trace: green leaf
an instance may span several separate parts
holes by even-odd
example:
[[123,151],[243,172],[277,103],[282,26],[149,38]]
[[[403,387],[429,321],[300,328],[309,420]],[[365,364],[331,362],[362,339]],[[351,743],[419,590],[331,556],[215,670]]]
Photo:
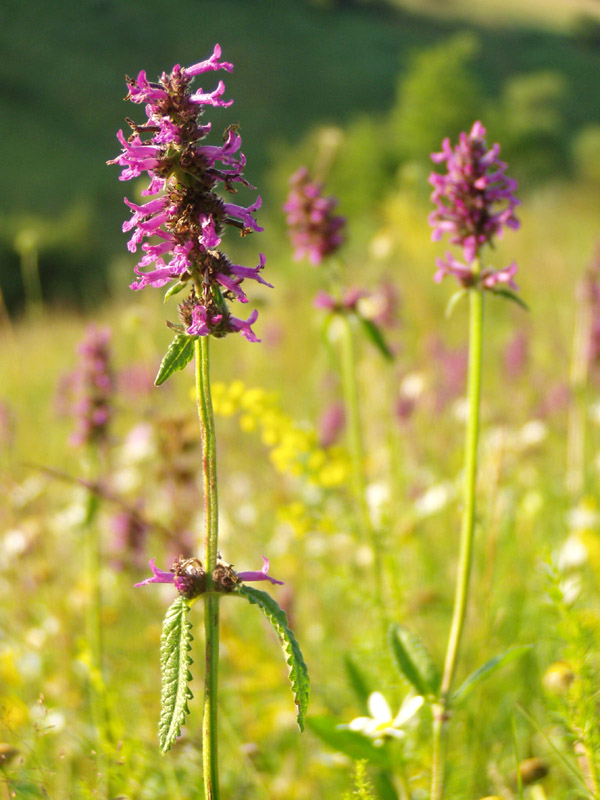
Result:
[[383,356],[385,358],[390,361],[394,361],[394,356],[386,342],[384,337],[380,329],[372,320],[359,317],[360,323],[366,335]]
[[340,726],[336,719],[325,716],[312,716],[307,719],[307,727],[331,748],[346,755],[355,760],[364,759],[373,765],[390,768],[391,764],[389,755],[386,747],[376,747],[368,737],[357,731],[353,731],[344,726]]
[[502,287],[491,289],[492,293],[503,297],[515,303],[523,308],[524,310],[529,311],[530,309],[527,303],[517,294],[513,291],[507,288]]
[[196,337],[191,337],[184,334],[177,334],[174,338],[161,362],[155,381],[156,387],[162,384],[175,372],[184,369],[194,356],[194,342]]
[[169,298],[181,292],[186,286],[185,282],[178,281],[168,288],[165,293],[163,302],[166,303]]
[[294,698],[297,709],[297,720],[300,730],[304,731],[304,723],[310,691],[308,671],[297,641],[293,633],[288,626],[287,618],[285,613],[271,596],[267,593],[245,585],[238,585],[236,593],[259,607],[273,626],[281,642],[287,664],[289,668],[289,677]]
[[521,657],[532,649],[533,645],[522,645],[510,649],[504,653],[489,660],[470,675],[454,693],[451,704],[455,704],[463,700],[472,690],[476,686],[485,680],[502,667]]
[[368,698],[371,693],[366,680],[351,654],[344,655],[344,664],[349,681],[355,693],[365,710],[368,708]]
[[445,311],[445,317],[449,319],[452,313],[453,313],[454,309],[460,300],[468,295],[468,290],[465,288],[461,288],[452,294],[447,304]]
[[188,685],[192,678],[188,668],[192,661],[188,653],[191,649],[191,624],[188,620],[189,606],[185,599],[179,596],[171,605],[167,611],[163,624],[161,639],[161,711],[159,725],[159,742],[162,753],[166,753],[177,737],[189,711],[188,701],[193,695]]
[[418,636],[406,628],[398,624],[391,624],[388,635],[390,646],[397,665],[400,671],[413,686],[419,694],[425,697],[437,694],[440,681],[440,676],[436,665]]

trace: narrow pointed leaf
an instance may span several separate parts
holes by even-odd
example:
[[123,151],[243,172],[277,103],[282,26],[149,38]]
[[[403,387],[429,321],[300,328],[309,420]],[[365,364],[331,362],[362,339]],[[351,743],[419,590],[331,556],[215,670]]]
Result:
[[510,649],[504,653],[493,658],[488,661],[471,674],[454,693],[452,702],[455,704],[463,700],[472,690],[476,686],[485,680],[502,667],[521,657],[532,649],[533,645],[522,645]]
[[380,329],[372,320],[359,317],[360,323],[366,335],[372,343],[387,360],[392,361],[394,360],[394,356],[389,347]]
[[310,716],[307,721],[308,728],[314,733],[326,744],[333,749],[346,755],[354,760],[365,759],[372,765],[383,767],[391,767],[391,762],[387,747],[376,747],[370,739],[362,733],[348,729],[346,726],[341,726],[336,719],[325,716]]
[[188,700],[193,696],[188,684],[192,678],[188,667],[193,662],[188,653],[191,649],[191,624],[188,620],[189,606],[185,599],[179,596],[171,605],[167,611],[163,624],[161,639],[161,711],[159,725],[159,742],[162,753],[167,752],[177,737],[189,711]]
[[187,287],[185,282],[178,281],[168,288],[164,296],[164,303],[171,297],[179,293]]
[[346,654],[344,658],[344,664],[349,681],[356,695],[366,712],[368,705],[368,698],[371,693],[364,676],[355,661],[351,654]]
[[507,288],[495,288],[491,290],[493,294],[501,296],[521,306],[525,310],[530,311],[529,307],[525,301],[517,294],[511,290]]
[[469,290],[462,288],[452,294],[447,304],[445,311],[445,317],[449,319],[458,303],[462,298],[467,296]]
[[426,697],[437,694],[440,681],[440,675],[437,667],[427,650],[418,636],[406,628],[398,624],[392,624],[388,634],[390,646],[397,665],[400,671],[421,696]]
[[194,356],[194,343],[195,337],[191,337],[184,334],[177,334],[174,338],[161,362],[155,381],[156,387],[162,384],[175,372],[184,369]]
[[298,642],[289,627],[286,615],[273,598],[267,593],[246,585],[238,585],[236,593],[259,607],[273,626],[280,640],[289,670],[289,677],[294,698],[297,709],[297,720],[300,730],[304,731],[304,722],[308,704],[310,689],[308,672]]

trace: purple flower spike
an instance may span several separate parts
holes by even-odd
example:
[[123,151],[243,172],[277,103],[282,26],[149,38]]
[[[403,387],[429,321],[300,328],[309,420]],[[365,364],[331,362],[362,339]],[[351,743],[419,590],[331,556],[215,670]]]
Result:
[[84,339],[76,346],[80,364],[70,377],[70,385],[73,395],[73,401],[70,411],[75,416],[76,427],[70,438],[70,443],[74,446],[94,444],[105,445],[108,441],[109,426],[112,415],[112,399],[114,391],[114,380],[111,367],[110,329],[106,328],[97,329],[93,324],[87,328]]
[[263,556],[263,568],[259,571],[253,571],[239,572],[238,577],[243,581],[260,581],[267,580],[273,584],[283,585],[283,582],[275,579],[268,575],[270,563],[268,558]]
[[438,259],[435,280],[440,281],[446,274],[451,274],[464,286],[471,286],[477,283],[490,290],[498,283],[504,283],[513,289],[517,288],[512,279],[516,270],[516,264],[495,272],[488,270],[480,275],[474,265],[483,246],[502,236],[505,227],[516,229],[520,224],[514,213],[520,201],[514,195],[517,185],[516,181],[505,175],[506,164],[498,159],[500,147],[496,143],[488,150],[485,139],[486,131],[481,122],[475,122],[469,134],[461,133],[457,144],[453,149],[448,138],[442,144],[442,151],[430,155],[435,164],[446,162],[447,174],[432,173],[428,179],[434,188],[431,198],[438,208],[430,214],[429,221],[433,228],[432,240],[438,241],[448,232],[451,243],[462,246],[465,265],[448,254],[445,260]]
[[291,189],[283,209],[287,215],[286,220],[289,234],[294,250],[294,258],[298,260],[307,257],[312,264],[320,265],[324,258],[336,252],[344,241],[343,229],[346,222],[344,217],[333,215],[338,201],[332,197],[326,198],[322,196],[322,184],[311,181],[306,167],[301,167],[290,179]]
[[163,73],[157,83],[150,82],[142,70],[135,80],[127,78],[130,102],[145,104],[147,120],[143,125],[128,121],[133,132],[127,140],[121,130],[117,136],[122,148],[122,153],[110,162],[123,168],[119,179],[128,180],[147,174],[150,184],[141,194],[153,198],[141,205],[125,200],[132,213],[123,226],[123,231],[131,231],[128,249],[135,253],[140,247],[143,254],[135,269],[137,279],[130,285],[135,291],[149,286],[160,288],[172,283],[189,286],[189,295],[180,308],[182,328],[188,335],[221,337],[239,331],[248,341],[260,341],[251,329],[256,313],[245,322],[230,314],[227,302],[245,302],[249,301],[240,285],[246,277],[271,287],[258,273],[264,266],[264,256],[256,269],[232,264],[219,248],[227,227],[232,227],[244,234],[262,231],[254,216],[261,204],[260,197],[248,207],[228,201],[215,191],[218,185],[227,193],[235,194],[237,183],[254,189],[243,176],[245,157],[240,151],[242,140],[235,125],[227,129],[220,145],[202,144],[211,129],[210,123],[200,124],[200,118],[206,108],[227,107],[234,101],[224,99],[226,88],[221,80],[212,91],[192,91],[191,84],[197,76],[220,70],[231,72],[234,65],[220,60],[221,48],[217,43],[210,58],[187,67],[174,66],[170,74]]

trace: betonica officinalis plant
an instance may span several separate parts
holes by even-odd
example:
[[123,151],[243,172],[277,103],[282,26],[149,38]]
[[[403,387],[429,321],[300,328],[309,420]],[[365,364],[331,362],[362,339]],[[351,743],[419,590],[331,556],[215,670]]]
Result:
[[467,394],[468,405],[465,448],[462,521],[459,558],[453,611],[448,644],[441,678],[427,688],[434,699],[433,712],[431,800],[442,800],[444,789],[444,743],[450,708],[465,692],[466,687],[522,652],[524,648],[515,648],[503,656],[497,657],[475,673],[458,690],[452,691],[467,610],[476,518],[477,455],[479,435],[484,299],[484,292],[500,295],[521,304],[514,278],[517,267],[515,262],[504,268],[496,269],[484,263],[483,252],[486,245],[493,246],[495,239],[501,237],[505,227],[515,229],[519,227],[514,208],[520,203],[514,194],[517,187],[516,181],[505,175],[506,164],[499,159],[500,145],[487,146],[485,127],[476,121],[469,133],[461,133],[458,144],[452,147],[449,138],[442,142],[442,151],[431,156],[435,164],[446,164],[446,174],[432,173],[429,179],[434,188],[432,199],[436,206],[429,219],[433,229],[432,239],[436,241],[449,234],[451,243],[461,247],[464,261],[460,261],[449,251],[444,258],[437,258],[435,280],[439,282],[447,275],[453,276],[461,287],[451,300],[451,307],[467,293],[470,300],[469,355]]
[[344,421],[347,431],[347,444],[351,459],[351,485],[354,503],[357,529],[362,541],[370,546],[373,569],[374,599],[382,622],[387,628],[382,577],[383,563],[380,533],[373,522],[368,504],[363,423],[361,418],[357,366],[356,327],[360,328],[386,359],[392,360],[392,354],[385,341],[379,321],[364,313],[362,302],[372,294],[360,286],[344,287],[341,266],[337,253],[345,240],[346,219],[336,213],[337,199],[332,196],[325,196],[323,183],[312,179],[306,167],[300,167],[289,179],[290,190],[283,208],[295,260],[308,259],[312,265],[322,267],[326,277],[329,291],[321,290],[314,299],[314,307],[326,313],[324,325],[325,339],[338,347],[338,356],[331,360],[338,361],[344,402]]
[[143,255],[135,269],[137,277],[131,289],[167,287],[165,299],[182,292],[178,323],[168,323],[175,335],[159,369],[155,384],[161,384],[195,357],[196,397],[201,432],[204,503],[204,544],[202,556],[176,559],[169,570],[160,570],[151,560],[152,577],[136,585],[171,583],[179,594],[166,613],[161,641],[162,690],[159,735],[161,751],[166,752],[174,742],[188,713],[191,636],[190,608],[200,596],[204,602],[205,662],[202,739],[205,800],[218,800],[217,699],[219,667],[219,605],[223,597],[241,597],[258,606],[273,625],[283,645],[301,731],[308,703],[309,685],[306,666],[285,614],[270,595],[246,584],[251,581],[281,583],[270,576],[266,557],[261,571],[238,572],[220,556],[218,545],[218,509],[216,443],[210,381],[209,340],[238,332],[250,342],[260,342],[252,328],[259,314],[255,309],[246,320],[233,315],[229,303],[249,301],[241,285],[246,277],[270,287],[261,274],[266,261],[261,254],[256,268],[234,264],[219,248],[227,227],[236,229],[243,235],[262,230],[253,216],[260,206],[260,197],[248,208],[228,200],[239,185],[253,188],[243,176],[245,158],[240,151],[241,138],[236,125],[226,129],[221,145],[204,144],[212,125],[201,120],[205,108],[227,107],[234,101],[222,99],[226,89],[222,80],[212,92],[191,87],[195,77],[220,70],[232,72],[232,64],[221,60],[221,47],[216,45],[210,58],[188,67],[175,66],[169,74],[163,73],[157,82],[150,82],[143,70],[136,79],[128,79],[128,100],[145,106],[147,120],[140,124],[128,119],[132,132],[128,139],[119,131],[122,153],[109,163],[122,166],[121,181],[148,175],[149,184],[142,194],[151,198],[143,206],[124,199],[133,213],[122,229],[133,232],[127,248],[134,253],[140,247]]

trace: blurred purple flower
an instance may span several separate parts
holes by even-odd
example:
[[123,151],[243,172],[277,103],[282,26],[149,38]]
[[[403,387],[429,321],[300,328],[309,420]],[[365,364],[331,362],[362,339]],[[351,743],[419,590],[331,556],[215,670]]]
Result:
[[338,201],[334,197],[322,197],[323,184],[312,181],[306,168],[302,166],[290,179],[291,189],[283,209],[286,213],[288,231],[294,250],[294,259],[298,260],[307,257],[312,264],[317,265],[321,264],[323,259],[337,251],[344,240],[343,228],[346,222],[345,218],[333,213]]
[[508,377],[512,379],[518,378],[526,370],[529,357],[529,338],[526,331],[522,330],[516,332],[506,345],[504,349],[503,356],[504,367]]
[[502,236],[504,227],[515,229],[520,225],[514,213],[519,201],[514,194],[517,182],[505,175],[506,164],[498,159],[500,148],[496,143],[489,150],[485,140],[486,130],[480,122],[475,122],[469,134],[461,133],[457,144],[453,149],[448,138],[443,141],[441,152],[432,154],[431,158],[437,165],[446,162],[447,174],[431,173],[429,180],[434,188],[431,198],[437,207],[431,214],[429,220],[434,229],[432,239],[437,242],[446,233],[450,234],[450,242],[462,246],[466,266],[449,255],[437,262],[436,281],[448,274],[453,274],[463,286],[470,286],[479,281],[484,288],[491,289],[498,283],[505,283],[515,290],[513,279],[516,269],[515,263],[499,271],[486,270],[478,275],[474,264],[483,246]]
[[588,319],[588,329],[586,346],[587,350],[586,355],[588,366],[597,366],[600,361],[600,242],[589,267],[580,281],[577,288],[577,298],[581,306],[580,312],[584,319]]
[[141,568],[145,562],[145,547],[148,530],[148,526],[137,509],[128,509],[115,513],[110,520],[113,534],[112,548],[113,554],[113,562],[116,568],[121,568],[130,564],[137,568]]
[[14,444],[16,429],[16,421],[15,414],[12,407],[6,401],[0,401],[0,447],[9,448]]
[[123,231],[133,231],[127,248],[135,253],[140,245],[144,255],[134,269],[139,278],[130,286],[134,290],[147,286],[162,287],[175,280],[177,286],[190,284],[190,294],[179,311],[188,335],[221,337],[231,332],[239,332],[250,341],[259,341],[250,327],[258,317],[255,310],[245,322],[231,315],[226,302],[237,300],[245,304],[248,300],[241,287],[244,278],[272,287],[259,275],[265,263],[262,253],[257,267],[245,267],[232,263],[218,248],[227,225],[246,233],[263,230],[252,216],[261,204],[260,197],[248,207],[226,202],[214,189],[220,183],[228,193],[236,193],[236,183],[253,188],[242,175],[246,160],[240,151],[241,138],[235,125],[228,127],[221,146],[200,144],[210,131],[210,123],[203,125],[199,121],[205,107],[227,107],[234,101],[222,100],[226,85],[220,80],[214,91],[206,93],[200,89],[193,94],[190,87],[195,76],[217,70],[233,71],[232,63],[220,61],[221,47],[216,45],[210,58],[186,68],[176,65],[168,76],[164,72],[157,83],[149,82],[143,70],[135,80],[128,78],[129,101],[145,104],[147,123],[140,125],[128,120],[133,132],[128,140],[119,130],[118,137],[123,149],[118,157],[107,163],[122,166],[121,180],[129,180],[148,173],[150,184],[141,194],[154,198],[141,205],[125,200],[133,215],[123,225]]
[[346,421],[345,418],[345,409],[343,403],[339,402],[334,402],[325,408],[319,420],[319,443],[321,447],[325,448],[329,447],[335,443],[344,429]]
[[111,403],[114,390],[114,385],[110,362],[110,328],[97,329],[93,324],[87,328],[84,338],[76,348],[81,360],[79,366],[72,374],[70,384],[74,397],[74,402],[71,409],[76,421],[76,427],[70,438],[71,444],[75,446],[94,443],[101,444],[106,442],[112,413]]
[[[157,583],[172,583],[180,594],[189,599],[195,598],[206,591],[206,574],[199,559],[195,558],[177,558],[173,564],[171,571],[167,572],[156,567],[154,558],[149,563],[153,576],[133,585],[136,587]],[[231,591],[236,584],[243,582],[268,581],[273,584],[284,585],[279,581],[268,575],[269,569],[269,560],[263,556],[263,568],[259,571],[236,572],[231,565],[219,558],[213,574],[213,579],[215,590],[224,592]]]
[[356,312],[360,300],[368,296],[368,292],[358,287],[352,287],[346,290],[341,300],[337,300],[331,295],[324,291],[319,291],[315,297],[313,303],[314,307],[321,310],[341,312]]

